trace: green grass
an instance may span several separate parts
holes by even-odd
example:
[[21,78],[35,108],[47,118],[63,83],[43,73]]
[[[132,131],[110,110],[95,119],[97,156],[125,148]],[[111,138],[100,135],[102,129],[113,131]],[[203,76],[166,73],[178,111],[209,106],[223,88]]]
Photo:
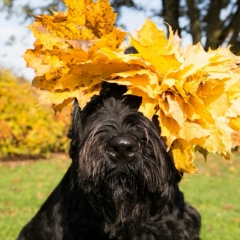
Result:
[[71,160],[59,159],[54,159],[50,161],[44,160],[33,162],[34,161],[11,162],[0,164],[0,240],[14,240],[17,236],[22,228],[31,218],[36,212],[47,197],[63,176]]
[[[197,208],[201,214],[202,218],[202,227],[201,236],[202,240],[239,240],[240,232],[240,154],[234,154],[232,164],[224,160],[217,156],[210,156],[206,165],[203,159],[199,157],[196,161],[197,166],[199,170],[196,175],[186,175],[181,183],[181,190],[184,192],[186,200]],[[59,157],[55,157],[50,161],[35,161],[9,162],[0,164],[0,240],[15,240],[20,230],[31,218],[36,212],[47,197],[60,180],[70,163],[69,159]]]
[[204,240],[240,240],[240,154],[237,153],[232,156],[232,164],[218,156],[209,156],[207,163],[200,156],[195,162],[198,168],[198,173],[194,176],[185,175],[185,177],[181,183],[181,188],[184,193],[186,201],[187,201],[196,207],[202,216],[202,221],[201,238]]

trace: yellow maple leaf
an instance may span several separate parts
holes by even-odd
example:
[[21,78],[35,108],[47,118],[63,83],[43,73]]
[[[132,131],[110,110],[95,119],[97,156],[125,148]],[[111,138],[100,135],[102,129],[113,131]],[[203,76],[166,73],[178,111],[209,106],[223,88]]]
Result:
[[186,121],[185,121],[183,125],[180,129],[178,133],[179,138],[184,139],[186,142],[191,143],[189,142],[194,142],[199,143],[197,142],[201,140],[200,139],[208,137],[210,135],[210,131],[208,129],[204,129],[201,125],[194,122]]
[[180,64],[177,58],[177,53],[175,53],[175,43],[173,39],[173,35],[172,30],[169,26],[170,35],[169,40],[165,37],[164,31],[160,31],[154,23],[148,19],[147,19],[141,30],[137,32],[136,31],[137,35],[131,37],[131,42],[132,44],[143,58],[154,66],[155,66],[158,71],[162,74],[166,73],[170,70],[174,70],[178,69]]
[[[100,38],[104,35],[106,35],[113,31],[116,18],[117,14],[113,12],[113,10],[108,0],[99,0],[96,2],[91,0],[87,0],[85,4],[85,5],[86,27],[92,29],[95,35],[99,38]],[[68,0],[70,5],[72,4],[72,0]],[[74,16],[75,19],[77,19],[77,16]]]
[[193,164],[194,156],[195,158],[194,151],[194,146],[193,146],[182,139],[178,139],[173,142],[171,149],[173,156],[175,165],[177,169],[181,172],[183,172],[194,173],[196,170],[195,166]]
[[[164,99],[165,104],[164,104],[160,106],[164,112],[166,116],[173,118],[178,124],[181,128],[186,120],[186,117],[184,107],[184,103],[182,100],[181,96],[173,94],[174,93],[169,92],[165,92],[164,96],[162,96],[162,99]],[[166,104],[167,102],[167,106]]]
[[240,121],[240,115],[237,115],[239,116],[230,119],[229,123],[229,127],[230,127],[235,131],[237,131],[235,132],[239,131]]
[[126,94],[129,94],[138,96],[142,97],[142,103],[139,109],[144,115],[150,119],[153,117],[157,110],[156,109],[157,102],[156,98],[150,98],[146,91],[141,90],[143,89],[133,87],[129,87],[129,89]]

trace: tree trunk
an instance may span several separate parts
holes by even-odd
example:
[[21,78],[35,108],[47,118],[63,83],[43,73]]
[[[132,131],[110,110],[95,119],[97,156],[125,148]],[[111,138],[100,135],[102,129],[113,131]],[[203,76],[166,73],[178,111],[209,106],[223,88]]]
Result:
[[239,34],[240,30],[240,0],[238,0],[236,4],[237,9],[235,13],[230,15],[229,18],[231,18],[231,19],[228,25],[224,28],[220,37],[220,39],[221,43],[225,42],[232,45],[231,49],[235,54],[240,55],[240,42],[238,39]]
[[222,0],[211,0],[207,15],[207,23],[206,36],[206,40],[205,49],[208,50],[209,46],[211,49],[215,49],[218,48],[221,43],[219,40],[222,30],[221,31],[220,13],[222,4]]
[[239,51],[240,47],[240,40],[239,42],[238,38],[240,31],[240,1],[238,1],[238,8],[234,16],[233,23],[233,32],[232,37],[230,41],[231,46],[232,44],[231,50],[236,53],[237,52]]
[[163,15],[165,22],[171,26],[174,32],[177,30],[178,31],[178,35],[181,36],[181,32],[179,26],[178,20],[179,16],[179,0],[162,0],[163,6]]
[[201,38],[200,20],[199,19],[199,10],[194,0],[187,0],[188,10],[188,12],[187,13],[190,20],[190,32],[192,36],[193,44],[200,42]]

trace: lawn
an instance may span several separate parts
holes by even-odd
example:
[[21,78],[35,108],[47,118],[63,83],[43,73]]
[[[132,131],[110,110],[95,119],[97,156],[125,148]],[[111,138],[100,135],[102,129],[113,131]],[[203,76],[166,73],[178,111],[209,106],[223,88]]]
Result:
[[[198,173],[195,175],[186,175],[181,183],[181,189],[184,191],[186,200],[197,208],[202,216],[202,227],[201,236],[202,240],[240,240],[240,154],[234,154],[232,163],[225,161],[218,156],[210,156],[206,165],[202,157],[197,157],[196,163],[198,168]],[[71,161],[67,157],[59,156],[55,156],[50,160],[28,161],[0,163],[0,240],[15,240],[22,227],[34,214],[62,177]]]
[[201,214],[202,218],[201,240],[240,240],[240,153],[235,153],[232,157],[232,161],[231,163],[218,156],[209,156],[206,164],[202,157],[198,157],[195,162],[198,168],[198,173],[194,176],[185,176],[184,180],[181,183],[181,188],[184,192],[187,201],[195,206]]

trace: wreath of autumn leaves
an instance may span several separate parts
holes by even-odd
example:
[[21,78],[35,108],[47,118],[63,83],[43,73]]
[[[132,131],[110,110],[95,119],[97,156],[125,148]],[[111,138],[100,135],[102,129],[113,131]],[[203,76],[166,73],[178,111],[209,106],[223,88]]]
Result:
[[[206,157],[207,153],[220,153],[225,159],[230,159],[231,149],[239,144],[240,134],[240,70],[239,66],[240,58],[236,56],[227,48],[221,48],[205,51],[200,44],[190,46],[184,49],[180,45],[178,36],[174,35],[170,26],[168,40],[165,36],[164,31],[158,29],[148,18],[140,30],[130,35],[115,26],[116,15],[110,5],[108,0],[63,0],[67,8],[66,12],[55,12],[51,15],[41,15],[35,17],[35,22],[29,26],[35,37],[34,49],[28,49],[24,55],[27,65],[35,70],[35,77],[32,84],[38,91],[39,100],[41,104],[52,104],[55,111],[59,111],[76,97],[79,101],[81,107],[85,106],[92,96],[100,93],[102,81],[125,85],[129,88],[127,94],[142,96],[142,103],[139,110],[147,117],[151,119],[153,115],[158,115],[161,128],[161,135],[165,138],[168,148],[172,152],[177,169],[184,172],[193,173],[195,169],[193,162],[195,152],[199,151]],[[129,44],[137,49],[138,54],[125,55],[123,46],[126,35],[130,38]]]

